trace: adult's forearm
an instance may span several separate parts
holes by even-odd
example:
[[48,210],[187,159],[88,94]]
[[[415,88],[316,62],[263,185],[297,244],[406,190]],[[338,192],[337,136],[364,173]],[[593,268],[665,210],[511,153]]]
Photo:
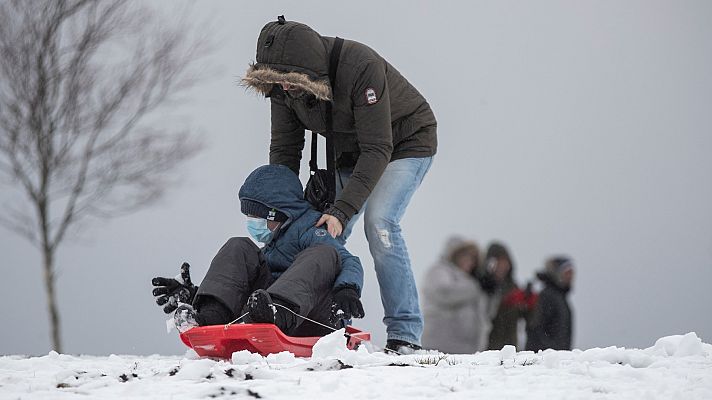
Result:
[[275,164],[284,165],[290,168],[294,172],[298,175],[299,174],[301,157],[301,152],[296,153],[292,151],[284,151],[284,148],[277,148],[271,147],[269,155],[269,164]]

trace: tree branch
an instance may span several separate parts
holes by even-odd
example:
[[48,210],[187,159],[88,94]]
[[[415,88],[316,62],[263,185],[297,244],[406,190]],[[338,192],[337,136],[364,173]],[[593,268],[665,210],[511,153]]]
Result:
[[8,208],[5,212],[9,216],[0,215],[0,225],[4,226],[7,229],[14,232],[29,241],[30,243],[39,248],[39,243],[36,230],[32,228],[34,224],[32,218],[26,215]]
[[[162,129],[151,129],[150,124],[143,126],[145,119],[175,94],[196,83],[187,77],[200,47],[188,39],[185,27],[164,28],[146,9],[131,9],[126,0],[100,1],[95,0],[35,1],[29,3],[16,0],[0,3],[0,133],[0,169],[17,181],[34,204],[36,224],[50,251],[57,249],[72,224],[86,216],[132,210],[158,199],[169,182],[169,172],[198,151],[199,146],[192,146],[184,134],[170,135]],[[127,49],[134,49],[130,57],[125,57]]]

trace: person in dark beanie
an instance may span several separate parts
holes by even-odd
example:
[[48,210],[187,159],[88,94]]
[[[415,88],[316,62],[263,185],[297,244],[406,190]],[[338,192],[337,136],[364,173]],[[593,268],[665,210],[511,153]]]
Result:
[[574,265],[568,257],[558,256],[547,260],[543,271],[536,275],[545,285],[539,296],[533,315],[527,328],[527,341],[526,350],[535,351],[547,349],[562,350],[570,350],[572,346],[572,331],[573,321],[572,312],[567,297],[572,287],[574,272]]
[[243,237],[231,238],[222,247],[214,258],[199,288],[191,283],[188,263],[183,265],[180,276],[176,278],[153,278],[154,294],[166,313],[175,312],[175,323],[181,331],[197,325],[225,324],[247,313],[244,322],[275,323],[285,334],[296,336],[321,336],[331,332],[327,328],[302,320],[297,314],[336,328],[345,320],[364,317],[360,296],[363,283],[363,270],[359,259],[347,251],[341,243],[332,237],[323,229],[314,226],[321,216],[303,197],[303,189],[298,177],[287,166],[269,165],[258,168],[249,175],[239,191],[241,210],[247,218],[247,229],[253,240],[265,244],[261,249],[251,240]]
[[387,349],[407,353],[419,348],[423,325],[416,286],[406,245],[401,232],[400,222],[411,199],[430,167],[437,148],[436,119],[427,100],[395,68],[370,47],[355,41],[323,36],[304,24],[285,20],[283,16],[264,26],[257,41],[256,63],[252,64],[242,80],[243,85],[269,98],[271,105],[271,130],[270,163],[286,165],[298,174],[305,141],[305,129],[326,136],[333,144],[333,162],[326,167],[336,170],[336,199],[317,222],[318,227],[324,224],[331,235],[345,241],[349,236],[359,216],[363,215],[365,232],[373,258],[384,310],[384,322],[387,328]]
[[531,292],[520,289],[513,279],[514,263],[507,248],[501,243],[495,242],[489,245],[484,262],[486,268],[493,271],[493,278],[499,285],[502,297],[497,313],[492,322],[492,328],[489,335],[489,343],[488,348],[492,350],[500,350],[506,345],[513,345],[519,348],[518,331],[518,325],[521,318],[526,320],[533,310],[536,300],[536,295]]

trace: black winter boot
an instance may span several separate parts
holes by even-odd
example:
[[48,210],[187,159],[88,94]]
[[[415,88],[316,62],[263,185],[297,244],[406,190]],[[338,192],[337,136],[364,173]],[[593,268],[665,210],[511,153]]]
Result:
[[222,302],[211,296],[202,296],[199,301],[195,306],[197,312],[195,316],[196,321],[198,322],[200,326],[217,325],[222,325],[231,322],[234,317],[230,311]]
[[404,341],[396,339],[388,339],[384,351],[386,353],[392,354],[405,355],[412,354],[422,349],[422,347],[418,345]]
[[250,321],[258,323],[268,323],[275,324],[283,333],[288,334],[297,326],[297,320],[292,305],[279,299],[272,299],[271,295],[266,290],[258,289],[250,295],[247,304],[248,317]]

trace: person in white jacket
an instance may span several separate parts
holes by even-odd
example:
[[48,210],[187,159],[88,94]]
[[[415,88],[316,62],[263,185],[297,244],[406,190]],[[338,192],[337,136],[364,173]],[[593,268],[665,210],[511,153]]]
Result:
[[480,257],[479,250],[475,242],[452,236],[447,242],[441,260],[429,269],[421,286],[423,295],[424,331],[422,342],[424,348],[454,354],[470,354],[486,349],[492,319],[497,309],[500,297],[498,293],[490,296],[481,288],[479,283],[473,276],[473,271],[480,267]]

